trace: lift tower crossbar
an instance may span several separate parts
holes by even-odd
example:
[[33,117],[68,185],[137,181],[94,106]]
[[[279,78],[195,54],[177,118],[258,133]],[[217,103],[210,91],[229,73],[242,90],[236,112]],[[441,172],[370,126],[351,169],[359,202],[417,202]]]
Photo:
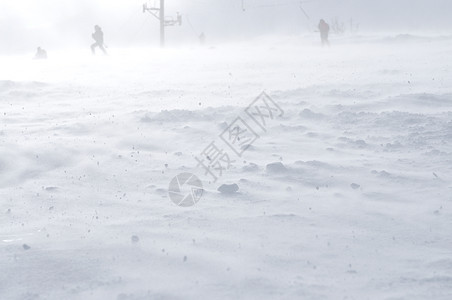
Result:
[[165,16],[165,0],[160,0],[160,6],[158,7],[150,7],[146,4],[147,3],[143,4],[143,13],[149,12],[152,15],[159,20],[160,24],[160,44],[162,48],[165,46],[165,27],[169,26],[182,25],[182,17],[178,12],[176,19],[167,19]]

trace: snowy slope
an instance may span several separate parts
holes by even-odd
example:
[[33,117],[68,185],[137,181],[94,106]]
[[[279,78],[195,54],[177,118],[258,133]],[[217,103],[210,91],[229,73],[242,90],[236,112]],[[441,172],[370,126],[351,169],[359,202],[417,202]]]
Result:
[[[0,57],[0,299],[301,299],[452,299],[452,59],[452,37],[419,37],[403,35],[395,37],[353,37],[335,41],[330,49],[320,48],[307,37],[257,41],[203,48],[111,50],[110,57],[92,57],[85,53],[50,53],[49,61],[33,61],[26,57]],[[168,197],[168,184],[174,176],[184,171],[203,175],[194,158],[222,133],[264,89],[284,111],[284,116],[273,121],[252,147],[233,163],[216,184],[204,179],[205,195],[194,207],[178,208]],[[226,196],[215,191],[223,183],[237,183],[240,193]],[[281,162],[284,167],[276,170],[266,165]]]

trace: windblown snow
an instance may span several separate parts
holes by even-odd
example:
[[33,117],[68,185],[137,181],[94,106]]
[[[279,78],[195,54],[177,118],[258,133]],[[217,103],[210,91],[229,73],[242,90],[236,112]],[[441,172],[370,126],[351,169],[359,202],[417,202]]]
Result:
[[[175,49],[111,49],[109,57],[92,57],[87,53],[51,53],[48,61],[36,61],[21,56],[0,58],[0,289],[0,299],[351,299],[452,299],[452,36],[390,36],[360,36],[336,39],[331,48],[321,48],[309,41],[316,37],[257,40],[247,43]],[[272,122],[241,158],[231,153],[232,164],[216,182],[204,180],[204,195],[194,207],[178,207],[168,197],[168,184],[178,173],[191,172],[204,175],[195,158],[225,130],[263,90],[284,110],[284,115]],[[225,194],[216,190],[224,184]]]

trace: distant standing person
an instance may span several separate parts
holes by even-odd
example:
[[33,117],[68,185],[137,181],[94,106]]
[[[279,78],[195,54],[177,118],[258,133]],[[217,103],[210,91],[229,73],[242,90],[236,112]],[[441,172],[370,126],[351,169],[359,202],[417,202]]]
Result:
[[328,41],[329,36],[330,26],[322,19],[321,18],[318,28],[320,32],[321,38],[322,46],[328,45],[329,47],[329,39]]
[[201,45],[205,45],[206,39],[206,37],[203,31],[199,37],[199,40]]
[[108,54],[107,53],[104,47],[104,35],[102,30],[100,26],[97,25],[93,28],[95,28],[95,32],[92,35],[92,37],[95,41],[95,43],[91,45],[91,49],[93,54],[95,54],[95,48],[98,47],[99,47],[104,54]]
[[34,59],[37,60],[47,59],[47,52],[43,49],[40,47],[38,47]]

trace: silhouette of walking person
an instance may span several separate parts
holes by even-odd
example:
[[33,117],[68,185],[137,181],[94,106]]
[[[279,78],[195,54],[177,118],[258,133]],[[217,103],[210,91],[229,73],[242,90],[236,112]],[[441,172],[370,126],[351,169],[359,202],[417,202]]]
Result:
[[100,26],[97,25],[93,28],[95,28],[95,32],[92,35],[93,40],[94,38],[95,43],[91,45],[91,49],[93,54],[95,54],[96,48],[97,47],[106,55],[107,53],[104,47],[104,35],[102,30]]
[[319,24],[318,27],[319,31],[320,31],[322,46],[328,45],[329,46],[330,44],[328,39],[329,37],[330,26],[322,19],[321,19]]

